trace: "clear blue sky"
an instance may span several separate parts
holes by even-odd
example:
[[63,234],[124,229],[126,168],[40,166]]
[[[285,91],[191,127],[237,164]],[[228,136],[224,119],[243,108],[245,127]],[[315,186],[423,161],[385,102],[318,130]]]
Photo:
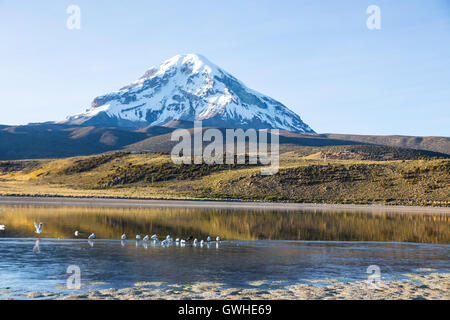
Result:
[[[180,53],[199,53],[234,75],[252,88],[277,99],[296,112],[317,132],[369,134],[450,135],[450,0],[307,0],[268,0],[175,0],[142,1],[58,0],[37,1],[0,0],[0,124],[19,124],[61,119],[86,109],[94,97],[118,89],[141,76],[146,69]],[[382,30],[368,30],[366,8],[373,3],[381,8]],[[67,8],[72,3],[81,8],[81,30],[66,29]]]

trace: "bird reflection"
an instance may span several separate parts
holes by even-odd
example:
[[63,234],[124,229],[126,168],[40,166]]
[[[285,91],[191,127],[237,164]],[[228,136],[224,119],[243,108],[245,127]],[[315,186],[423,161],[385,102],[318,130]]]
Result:
[[39,245],[40,239],[36,239],[35,246],[34,244],[33,251],[35,253],[40,253],[40,249]]
[[[151,237],[145,235],[142,239],[140,235],[137,235],[135,244],[137,248],[138,247],[143,246],[146,250],[150,246],[154,246],[169,247],[173,244],[180,247],[190,246],[194,247],[207,248],[211,248],[215,243],[215,247],[217,250],[222,240],[218,235],[213,241],[209,235],[206,240],[199,240],[191,236],[187,238],[188,240],[178,238],[174,241],[169,235],[165,239],[160,242],[156,234]],[[123,248],[126,244],[126,235],[122,235],[121,245]],[[149,240],[154,240],[150,242]]]
[[90,239],[88,239],[88,244],[92,247],[94,247],[94,240]]

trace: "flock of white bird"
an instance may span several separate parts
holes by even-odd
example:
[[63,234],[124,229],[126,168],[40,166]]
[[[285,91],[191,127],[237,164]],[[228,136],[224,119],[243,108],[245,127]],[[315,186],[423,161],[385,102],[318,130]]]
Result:
[[[136,235],[136,240],[138,241],[143,240],[141,241],[147,242],[151,241],[155,244],[159,244],[162,246],[169,246],[175,243],[176,244],[185,245],[188,241],[188,240],[177,238],[175,240],[168,234],[164,240],[160,241],[157,234],[151,236],[147,235],[142,238],[141,235]],[[206,240],[200,240],[200,241],[196,238],[192,240],[193,245],[198,245],[199,243],[202,247],[205,243],[209,243],[214,242],[209,235]],[[96,238],[95,232],[88,236],[88,240],[92,240]],[[119,240],[126,240],[128,239],[126,234],[122,234]],[[77,237],[81,235],[80,231],[75,231],[75,236]],[[220,243],[221,239],[218,235],[215,240],[215,241]]]
[[[165,239],[161,241],[158,238],[157,233],[151,236],[147,235],[142,238],[141,239],[141,235],[136,235],[136,240],[138,241],[143,240],[141,241],[147,242],[151,241],[155,244],[159,244],[162,246],[169,246],[175,244],[184,245],[191,240],[188,240],[177,238],[175,240],[168,234]],[[197,238],[193,239],[192,244],[196,246],[197,245],[203,246],[205,243],[209,243],[214,242],[209,235],[206,240],[198,240]],[[43,231],[43,223],[39,223],[34,222],[34,226],[37,234],[41,234]],[[91,233],[88,237],[89,240],[97,239],[95,233]],[[75,238],[83,235],[78,230],[74,232]],[[127,235],[123,233],[119,240],[127,240]],[[215,240],[217,243],[221,241],[221,239],[218,235]],[[0,231],[1,230],[4,230],[5,225],[0,225]],[[1,229],[2,226],[4,227],[3,229]]]

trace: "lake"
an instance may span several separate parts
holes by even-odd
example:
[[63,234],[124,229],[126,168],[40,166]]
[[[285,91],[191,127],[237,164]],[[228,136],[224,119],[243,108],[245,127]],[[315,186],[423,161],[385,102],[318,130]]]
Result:
[[[404,274],[432,270],[439,272],[449,272],[450,234],[449,216],[444,214],[420,214],[345,212],[329,212],[321,210],[297,211],[218,210],[196,209],[142,209],[94,208],[71,206],[31,206],[3,206],[0,210],[0,224],[6,225],[6,229],[0,232],[0,297],[10,297],[13,292],[46,291],[66,292],[67,269],[71,264],[80,267],[83,290],[98,288],[123,288],[132,286],[137,282],[160,282],[164,285],[200,282],[220,282],[228,286],[247,287],[253,281],[262,281],[290,283],[330,278],[351,281],[368,279],[367,268],[371,265],[379,265],[382,279],[396,279]],[[184,246],[174,244],[166,247],[154,243],[134,240],[136,234],[145,235],[158,234],[161,239],[168,235],[177,238],[193,237],[204,240],[209,234],[213,239],[218,235],[222,238],[221,242],[195,246],[190,243]],[[37,235],[34,231],[33,221],[44,223],[43,234]],[[91,241],[85,239],[94,231],[98,239]],[[130,240],[119,241],[124,232]],[[74,230],[81,231],[80,237],[75,237]]]

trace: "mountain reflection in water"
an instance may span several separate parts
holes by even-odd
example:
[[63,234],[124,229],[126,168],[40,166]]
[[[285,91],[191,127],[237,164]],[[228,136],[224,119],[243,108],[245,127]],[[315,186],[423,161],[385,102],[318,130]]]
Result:
[[210,236],[214,239],[219,234],[222,239],[235,240],[311,240],[334,241],[383,241],[446,244],[450,244],[450,233],[449,216],[441,214],[374,213],[360,212],[348,213],[322,210],[289,212],[283,211],[220,210],[184,209],[139,209],[33,206],[10,206],[0,208],[0,224],[6,225],[6,229],[0,232],[0,238],[18,238],[35,237],[33,222],[44,222],[42,238],[75,238],[75,229],[81,233],[80,238],[86,238],[90,233],[95,232],[97,239],[119,239],[124,232],[132,239],[136,235],[157,234],[162,238],[169,234],[174,238],[186,238],[192,235],[200,240]]

